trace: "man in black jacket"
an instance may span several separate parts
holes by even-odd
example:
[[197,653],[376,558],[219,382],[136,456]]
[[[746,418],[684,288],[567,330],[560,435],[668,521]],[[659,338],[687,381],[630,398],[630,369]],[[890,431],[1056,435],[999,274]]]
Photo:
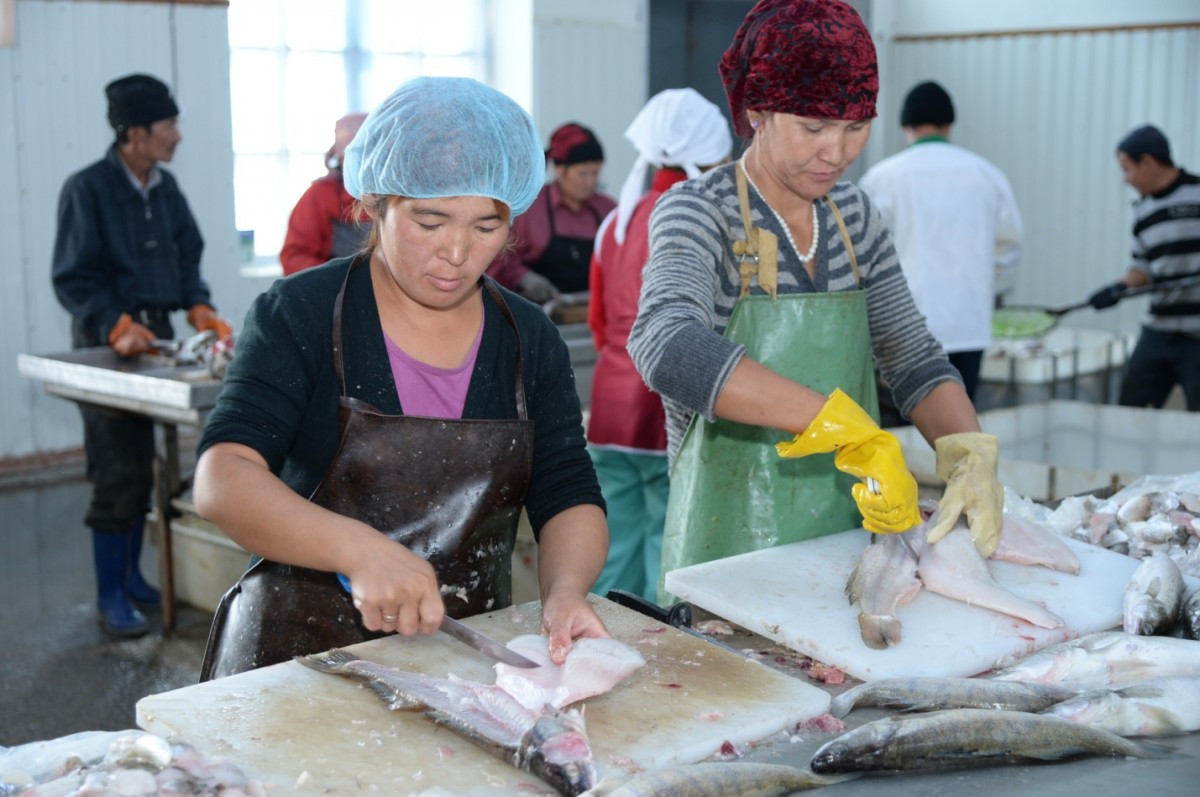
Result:
[[[177,125],[179,110],[166,85],[151,76],[133,73],[107,85],[108,119],[117,137],[103,158],[68,178],[60,193],[52,270],[53,284],[59,301],[72,317],[72,347],[111,346],[120,356],[131,357],[150,351],[155,340],[173,338],[169,313],[187,309],[188,320],[198,331],[211,330],[223,339],[231,329],[211,305],[209,290],[198,271],[204,240],[174,177],[156,164],[170,161],[181,138]],[[142,416],[81,403],[88,477],[94,488],[85,522],[92,529],[99,612],[105,629],[115,635],[138,636],[149,630],[146,618],[133,604],[151,608],[159,605],[159,593],[145,582],[137,566],[152,483],[153,429],[151,421]]]

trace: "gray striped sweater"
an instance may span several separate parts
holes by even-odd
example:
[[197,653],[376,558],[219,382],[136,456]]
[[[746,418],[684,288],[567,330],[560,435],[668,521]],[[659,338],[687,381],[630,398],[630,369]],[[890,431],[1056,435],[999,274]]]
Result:
[[[628,351],[647,385],[663,397],[666,410],[669,458],[673,461],[692,416],[697,413],[713,421],[716,400],[746,349],[722,337],[740,293],[740,282],[731,242],[744,237],[736,194],[736,162],[672,187],[657,203],[650,220],[650,256],[644,271],[637,318],[629,337]],[[913,302],[886,227],[865,194],[849,182],[839,182],[829,194],[843,215],[856,256],[867,303],[874,358],[904,415],[939,383],[959,378]],[[752,223],[779,236],[779,294],[853,290],[857,288],[847,252],[831,210],[818,202],[819,245],[814,280],[810,279],[773,212],[753,187],[749,187]],[[755,281],[750,292],[763,293]]]

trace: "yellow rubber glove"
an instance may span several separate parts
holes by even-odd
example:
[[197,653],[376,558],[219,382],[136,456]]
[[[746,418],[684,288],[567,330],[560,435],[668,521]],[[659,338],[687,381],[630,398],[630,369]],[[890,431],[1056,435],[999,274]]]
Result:
[[188,322],[199,332],[210,330],[215,332],[218,340],[224,339],[232,335],[232,328],[228,321],[221,317],[214,308],[205,304],[197,304],[191,307],[187,315]]
[[881,429],[867,413],[840,389],[835,389],[821,410],[806,429],[791,441],[776,444],[777,453],[784,457],[797,457],[820,453],[837,452],[834,459],[837,469],[863,479],[872,478],[879,484],[879,493],[873,493],[863,481],[853,486],[852,495],[863,517],[863,528],[875,533],[897,533],[907,531],[920,523],[917,483],[905,464],[899,442],[895,436]]
[[997,476],[998,440],[996,436],[977,432],[944,435],[935,441],[938,477],[946,481],[946,487],[938,509],[938,523],[929,534],[928,541],[934,544],[954,528],[962,514],[966,514],[970,532],[980,554],[986,558],[991,556],[997,546],[1002,526],[1004,493]]

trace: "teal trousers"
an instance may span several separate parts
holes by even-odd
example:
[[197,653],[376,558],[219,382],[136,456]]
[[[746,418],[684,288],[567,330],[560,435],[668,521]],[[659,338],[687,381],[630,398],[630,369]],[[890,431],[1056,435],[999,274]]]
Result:
[[666,456],[589,447],[607,509],[610,544],[607,560],[593,592],[602,596],[612,589],[620,589],[655,601],[661,554],[663,530],[669,490],[669,480]]

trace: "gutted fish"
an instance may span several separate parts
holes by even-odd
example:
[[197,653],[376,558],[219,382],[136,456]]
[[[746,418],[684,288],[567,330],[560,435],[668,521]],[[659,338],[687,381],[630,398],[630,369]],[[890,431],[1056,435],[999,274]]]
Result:
[[816,751],[810,765],[813,771],[820,774],[862,771],[919,770],[1057,760],[1086,756],[1156,757],[1162,754],[1159,749],[1135,743],[1108,732],[1053,716],[1013,711],[962,708],[896,718],[886,718],[862,725],[828,742]]
[[345,650],[336,650],[297,658],[300,663],[319,671],[340,675],[361,681],[393,710],[408,709],[421,711],[423,715],[461,735],[493,755],[544,780],[562,795],[579,795],[596,784],[596,774],[582,711],[563,711],[546,705],[539,711],[531,711],[499,687],[456,678],[442,679],[405,671],[358,659]]
[[918,565],[918,573],[925,588],[930,591],[974,606],[978,606],[1022,619],[1037,626],[1051,629],[1064,626],[1063,621],[1051,612],[1013,594],[996,583],[992,577],[985,560],[978,552],[969,531],[961,524],[935,544],[926,546]]
[[1200,674],[1200,642],[1170,637],[1132,635],[1117,631],[1109,631],[1085,636],[1075,640],[1047,647],[995,673],[994,679],[1057,684],[1080,691],[1124,686],[1158,677]]
[[1169,633],[1177,622],[1182,604],[1185,589],[1183,579],[1178,567],[1166,553],[1158,552],[1143,560],[1134,572],[1124,592],[1123,605],[1123,629],[1127,634],[1154,635]]
[[606,693],[646,662],[635,648],[618,640],[609,638],[582,638],[574,642],[563,664],[557,665],[550,660],[548,636],[522,635],[508,641],[507,647],[540,664],[537,668],[521,668],[501,663],[495,665],[497,685],[528,709],[536,711],[548,704],[557,708],[562,708],[585,698]]
[[1180,734],[1200,730],[1200,675],[1157,678],[1112,690],[1104,690],[1082,694],[1047,709],[1042,713],[1099,728],[1121,736],[1156,736]]
[[805,769],[777,764],[736,762],[702,762],[640,773],[628,778],[607,777],[589,793],[589,797],[663,797],[669,795],[692,797],[751,797],[761,795],[765,797],[834,784],[849,779],[844,776],[822,776]]
[[996,549],[990,558],[1017,564],[1043,566],[1057,571],[1075,574],[1079,573],[1081,565],[1077,556],[1061,537],[1048,531],[1036,523],[1011,515],[1005,514],[1003,520],[1003,525]]
[[1182,628],[1184,636],[1192,640],[1200,640],[1200,589],[1189,597],[1184,603],[1181,611],[1182,621]]
[[862,640],[870,648],[883,649],[899,643],[901,639],[901,623],[896,614],[898,607],[913,600],[923,586],[917,576],[917,563],[897,535],[879,535],[873,537],[873,543],[867,546],[860,561],[847,582],[846,594],[852,604],[857,603],[861,609],[858,618]]
[[843,717],[856,707],[871,707],[917,711],[927,711],[954,708],[972,708],[1037,712],[1075,695],[1074,691],[1057,685],[965,678],[941,677],[921,677],[917,678],[893,678],[864,683],[833,698],[829,712],[836,717]]

